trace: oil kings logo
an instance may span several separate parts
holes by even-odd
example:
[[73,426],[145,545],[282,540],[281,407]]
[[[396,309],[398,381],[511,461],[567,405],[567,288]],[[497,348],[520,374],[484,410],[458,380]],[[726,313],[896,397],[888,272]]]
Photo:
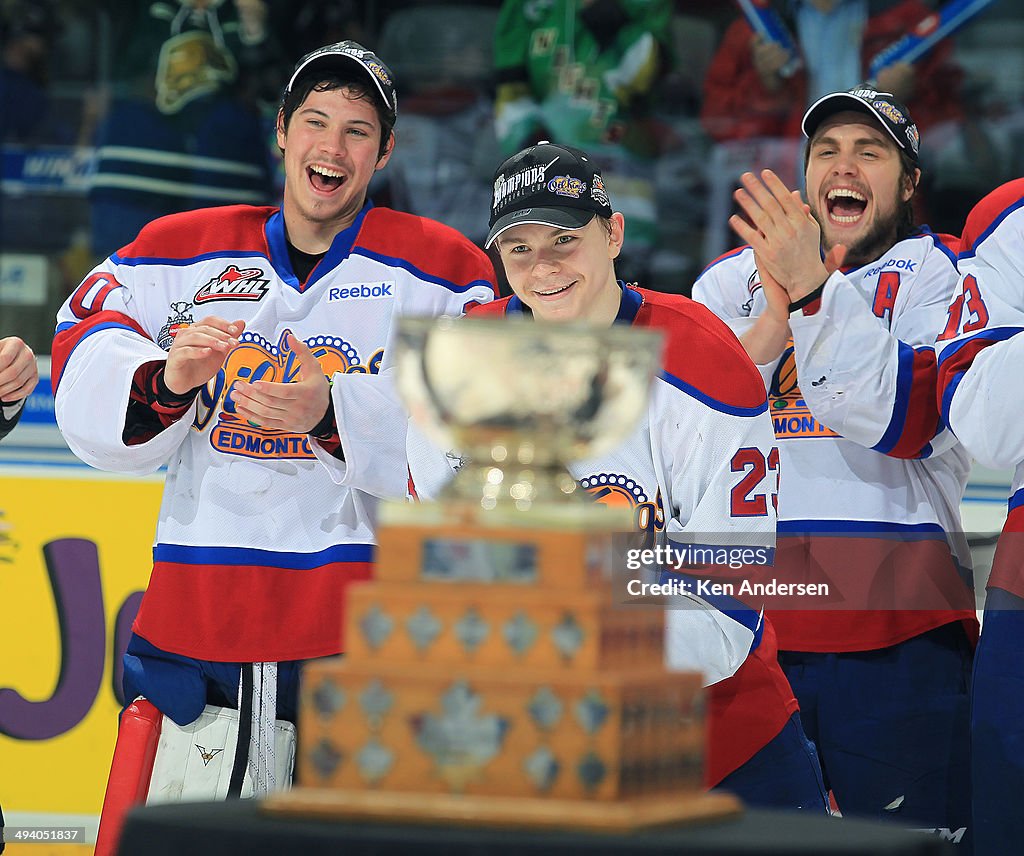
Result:
[[378,63],[371,60],[363,60],[363,64],[377,77],[386,85],[390,86],[392,83],[391,79],[384,67]]
[[660,489],[653,501],[649,499],[644,488],[633,479],[621,474],[611,473],[597,473],[580,479],[579,484],[590,496],[593,501],[605,505],[616,507],[631,507],[636,509],[636,528],[645,535],[645,542],[650,539],[653,544],[653,537],[664,529],[664,514]]
[[229,265],[226,269],[206,283],[195,295],[194,300],[196,304],[218,300],[235,300],[258,301],[267,293],[269,282],[260,268],[240,269],[234,265]]
[[815,419],[802,396],[799,384],[793,343],[791,339],[788,346],[784,351],[774,373],[768,395],[770,403],[772,418],[776,436],[778,440],[805,438],[836,437],[840,435]]
[[883,100],[875,100],[872,105],[878,112],[885,116],[891,121],[897,124],[905,124],[906,120],[901,112],[897,108],[887,101]]
[[[203,430],[213,422],[209,435],[211,445],[219,452],[243,457],[265,459],[310,459],[314,457],[307,435],[293,434],[255,426],[237,415],[232,394],[235,384],[240,381],[292,382],[298,378],[300,367],[299,359],[288,344],[290,330],[284,329],[275,344],[256,332],[243,332],[239,345],[231,351],[218,375],[200,392],[198,409],[193,428]],[[384,351],[377,351],[366,364],[362,364],[355,348],[342,338],[330,336],[314,336],[304,340],[316,357],[325,375],[329,377],[337,373],[377,373]]]
[[581,195],[587,187],[586,183],[579,179],[566,175],[553,177],[547,184],[547,189],[557,195],[579,199]]

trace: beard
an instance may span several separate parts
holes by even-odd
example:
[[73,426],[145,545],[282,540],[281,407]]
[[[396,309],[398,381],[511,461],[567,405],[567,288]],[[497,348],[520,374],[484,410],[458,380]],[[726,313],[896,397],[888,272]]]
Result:
[[[847,246],[847,252],[843,262],[843,267],[859,267],[876,260],[897,242],[902,214],[902,204],[898,204],[894,211],[884,216],[876,215],[864,233],[852,244]],[[828,227],[827,220],[815,205],[810,212],[821,228],[823,248],[827,251],[834,245],[828,238]]]

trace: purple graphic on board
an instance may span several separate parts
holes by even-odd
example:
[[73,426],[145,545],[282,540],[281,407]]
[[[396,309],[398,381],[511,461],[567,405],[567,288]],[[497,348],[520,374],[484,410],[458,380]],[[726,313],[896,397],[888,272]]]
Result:
[[102,680],[106,637],[101,579],[97,548],[93,541],[69,537],[44,544],[43,552],[51,584],[61,637],[61,666],[56,686],[50,698],[42,701],[28,701],[14,688],[0,686],[0,733],[16,738],[30,740],[45,740],[69,731],[87,715],[95,699]]

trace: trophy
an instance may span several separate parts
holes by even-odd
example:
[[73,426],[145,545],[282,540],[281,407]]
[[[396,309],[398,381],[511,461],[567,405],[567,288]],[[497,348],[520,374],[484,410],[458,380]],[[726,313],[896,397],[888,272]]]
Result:
[[740,806],[731,795],[703,793],[704,709],[700,674],[667,672],[663,665],[664,604],[657,600],[616,604],[613,535],[632,526],[632,512],[591,503],[566,470],[566,462],[607,451],[630,435],[644,411],[660,357],[661,334],[629,327],[590,328],[503,319],[401,319],[395,348],[399,390],[414,422],[432,439],[446,475],[445,451],[463,464],[432,501],[382,504],[374,581],[348,588],[344,657],[310,662],[302,672],[296,788],[267,798],[263,809],[279,813],[386,820],[620,831],[733,814]]

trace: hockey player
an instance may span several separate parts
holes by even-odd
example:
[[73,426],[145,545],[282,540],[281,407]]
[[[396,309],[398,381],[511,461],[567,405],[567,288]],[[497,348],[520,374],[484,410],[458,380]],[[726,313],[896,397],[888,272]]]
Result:
[[[371,575],[377,498],[406,495],[405,415],[392,386],[392,343],[399,315],[459,314],[467,303],[494,297],[494,269],[484,253],[445,225],[372,205],[365,194],[372,175],[386,165],[395,145],[396,96],[390,72],[377,56],[351,41],[314,50],[298,62],[285,89],[276,124],[286,177],[282,208],[235,206],[199,210],[158,219],[93,270],[60,310],[52,357],[57,419],[71,448],[91,466],[130,474],[168,469],[155,543],[153,572],[136,619],[125,662],[125,698],[143,696],[178,726],[193,722],[208,704],[252,709],[251,781],[256,794],[275,787],[274,767],[269,763],[274,717],[294,718],[300,661],[340,653],[345,588]],[[124,781],[116,756],[110,778]]]
[[[624,216],[612,208],[599,168],[579,149],[541,142],[505,160],[496,173],[487,247],[496,246],[515,295],[471,310],[469,316],[532,316],[539,322],[585,322],[598,327],[622,324],[661,329],[668,336],[661,373],[655,383],[647,413],[630,438],[611,454],[571,464],[572,476],[599,501],[628,500],[636,510],[637,526],[661,545],[746,545],[756,548],[774,544],[777,456],[763,383],[729,330],[703,307],[682,296],[661,294],[618,281],[614,270],[625,232]],[[709,736],[706,783],[736,793],[748,804],[825,811],[825,800],[817,758],[802,729],[796,700],[775,658],[774,630],[753,611],[734,601],[690,598],[686,606],[666,612],[666,654],[670,667],[703,671],[710,687]],[[420,495],[433,495],[445,477],[411,456],[412,475]]]
[[38,382],[38,369],[33,352],[25,342],[17,337],[11,336],[0,339],[0,439],[7,435],[14,427],[20,419],[26,400]]
[[997,856],[1018,851],[1024,836],[1024,822],[1016,800],[1024,787],[1024,758],[1019,748],[1024,730],[1024,695],[1019,691],[1024,674],[1020,654],[1024,623],[1024,434],[1020,429],[1022,405],[1015,392],[1020,385],[1021,361],[1017,354],[1024,346],[1024,272],[1024,179],[1017,179],[996,189],[977,204],[966,221],[958,264],[962,276],[949,308],[947,324],[938,341],[941,414],[954,433],[982,464],[1002,469],[1015,468],[1007,514],[988,582],[982,635],[979,642],[972,686],[972,769],[974,844],[976,856]]
[[967,824],[967,686],[977,625],[970,583],[969,557],[957,512],[970,463],[967,454],[940,422],[935,404],[936,368],[933,346],[956,280],[955,255],[944,237],[912,226],[911,202],[920,176],[917,129],[906,109],[887,93],[858,89],[825,95],[804,115],[806,205],[771,172],[744,175],[736,197],[749,222],[735,215],[730,224],[748,244],[713,262],[698,279],[692,294],[732,326],[765,379],[781,456],[777,574],[788,582],[828,583],[830,599],[769,598],[768,611],[777,628],[781,661],[801,705],[810,738],[816,742],[826,780],[842,813],[879,816],[917,827],[948,829],[947,836],[963,838]]

